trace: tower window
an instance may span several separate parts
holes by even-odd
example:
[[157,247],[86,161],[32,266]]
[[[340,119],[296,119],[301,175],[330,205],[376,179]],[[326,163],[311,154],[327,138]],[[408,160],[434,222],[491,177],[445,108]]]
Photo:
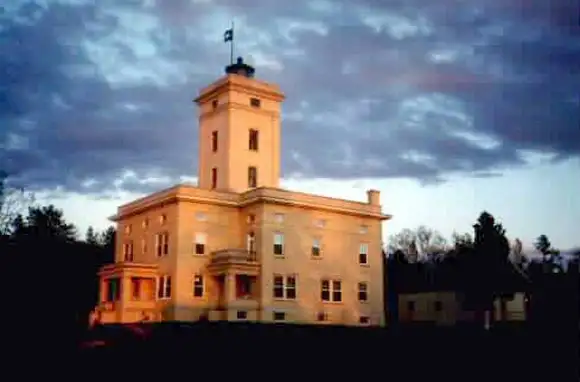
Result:
[[250,104],[252,107],[259,108],[261,107],[261,103],[260,99],[251,97],[253,98],[250,98]]
[[218,104],[218,100],[213,100],[212,103],[212,108],[215,110],[217,108]]
[[252,151],[258,151],[258,142],[259,134],[258,130],[252,129],[250,129],[249,132],[249,150]]
[[213,189],[217,188],[217,169],[215,166],[211,171],[211,188]]
[[257,168],[253,166],[249,166],[251,167],[248,167],[248,186],[249,188],[253,188],[257,187]]
[[213,131],[212,134],[212,150],[213,152],[217,152],[218,150],[218,131]]

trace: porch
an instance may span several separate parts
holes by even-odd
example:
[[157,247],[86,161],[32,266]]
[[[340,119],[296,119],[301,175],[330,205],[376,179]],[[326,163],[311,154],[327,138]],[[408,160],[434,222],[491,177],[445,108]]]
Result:
[[122,262],[104,266],[99,273],[100,284],[99,289],[99,302],[92,314],[91,325],[98,323],[127,323],[132,322],[155,321],[159,318],[156,308],[155,290],[156,286],[157,265]]
[[213,310],[209,310],[208,319],[214,321],[226,320],[231,321],[239,320],[258,321],[260,291],[259,284],[260,265],[255,252],[242,249],[226,249],[212,252],[208,267],[208,271],[214,278],[217,289],[217,300]]

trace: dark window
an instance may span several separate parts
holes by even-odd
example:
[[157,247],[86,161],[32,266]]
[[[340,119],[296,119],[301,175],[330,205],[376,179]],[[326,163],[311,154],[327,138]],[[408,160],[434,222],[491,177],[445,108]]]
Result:
[[193,293],[194,297],[203,297],[204,287],[203,280],[203,276],[199,275],[195,275],[194,278]]
[[296,281],[295,277],[289,276],[291,277],[287,277],[286,282],[286,298],[289,299],[295,299],[296,297]]
[[201,243],[195,243],[195,254],[198,255],[204,255],[205,253],[205,244]]
[[435,301],[434,306],[434,307],[437,312],[442,311],[443,305],[441,301]]
[[362,282],[358,284],[358,300],[362,302],[366,302],[368,298],[368,287],[366,283]]
[[215,167],[211,169],[211,188],[213,189],[217,188],[217,175],[218,177],[217,171],[219,171]]
[[125,243],[123,247],[124,255],[124,260],[128,262],[132,262],[134,258],[133,253],[133,241],[131,240],[126,243]]
[[118,301],[120,298],[120,279],[118,278],[111,278],[106,281],[106,301],[109,302]]
[[324,301],[330,301],[330,282],[327,280],[322,280],[321,283],[321,300]]
[[359,319],[359,323],[362,324],[369,324],[370,322],[370,318],[367,316],[360,316]]
[[359,246],[359,264],[368,264],[368,244],[364,243]]
[[252,166],[248,167],[248,186],[249,188],[253,188],[257,187],[257,168]]
[[155,238],[156,242],[156,253],[158,257],[160,257],[168,254],[169,253],[168,248],[168,233],[158,233],[160,234],[156,234]]
[[317,321],[326,321],[326,314],[323,312],[319,312],[317,315]]
[[250,105],[253,107],[259,108],[261,107],[261,103],[260,99],[256,98],[250,98]]
[[258,130],[252,129],[250,129],[249,132],[249,150],[254,151],[258,151],[258,142],[259,134]]
[[246,320],[247,318],[247,312],[245,311],[237,311],[237,319],[242,320]]
[[321,253],[320,246],[320,242],[318,239],[314,239],[311,250],[311,255],[315,257],[321,256],[320,255],[320,251]]
[[280,256],[284,254],[283,246],[284,246],[283,242],[284,238],[282,234],[279,233],[275,234],[274,239],[273,251],[275,255],[279,255]]
[[132,277],[131,280],[131,286],[132,296],[133,300],[140,300],[141,298],[141,279],[137,277]]
[[213,131],[212,134],[212,150],[213,152],[217,152],[218,150],[218,131]]
[[407,303],[407,307],[410,312],[414,312],[415,310],[415,302],[413,301],[408,301]]
[[158,278],[158,287],[157,294],[158,298],[170,298],[171,296],[171,277],[167,275]]
[[274,279],[274,287],[273,294],[274,298],[284,298],[284,280],[283,276],[275,276]]
[[285,319],[285,312],[274,312],[273,315],[273,319],[276,321],[284,321]]
[[341,282],[339,281],[333,281],[332,284],[332,300],[336,302],[338,302],[342,301]]
[[218,100],[213,100],[212,103],[212,108],[215,109],[217,108],[218,104]]

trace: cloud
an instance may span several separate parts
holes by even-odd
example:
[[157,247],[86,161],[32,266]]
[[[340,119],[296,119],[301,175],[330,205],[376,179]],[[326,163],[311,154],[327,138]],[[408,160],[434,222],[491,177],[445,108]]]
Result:
[[437,2],[364,0],[351,5],[319,0],[274,4],[266,0],[124,1],[12,1],[0,11],[0,73],[0,166],[29,187],[39,189],[59,188],[77,192],[104,193],[120,188],[132,191],[148,191],[173,182],[184,176],[197,175],[197,122],[193,100],[198,90],[220,76],[230,53],[220,37],[233,18],[236,23],[236,49],[256,66],[258,77],[279,83],[287,94],[283,119],[283,176],[336,178],[407,177],[426,183],[441,182],[452,173],[486,177],[501,173],[504,168],[527,165],[529,153],[549,155],[550,160],[561,160],[580,155],[580,74],[580,34],[573,18],[579,6],[569,1],[491,1],[487,2],[446,0]]

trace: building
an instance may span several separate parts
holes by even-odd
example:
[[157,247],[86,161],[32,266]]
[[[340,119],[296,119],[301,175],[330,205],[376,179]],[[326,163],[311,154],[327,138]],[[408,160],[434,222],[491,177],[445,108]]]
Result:
[[115,263],[103,267],[100,272],[100,301],[91,318],[100,323],[123,323],[145,321],[245,320],[262,322],[325,323],[352,325],[384,325],[381,223],[391,217],[382,213],[379,191],[369,190],[366,203],[338,199],[280,189],[281,105],[285,97],[278,86],[255,79],[253,68],[240,60],[227,67],[224,76],[202,90],[196,100],[199,110],[199,153],[198,186],[178,185],[123,205],[112,219],[117,223]]

